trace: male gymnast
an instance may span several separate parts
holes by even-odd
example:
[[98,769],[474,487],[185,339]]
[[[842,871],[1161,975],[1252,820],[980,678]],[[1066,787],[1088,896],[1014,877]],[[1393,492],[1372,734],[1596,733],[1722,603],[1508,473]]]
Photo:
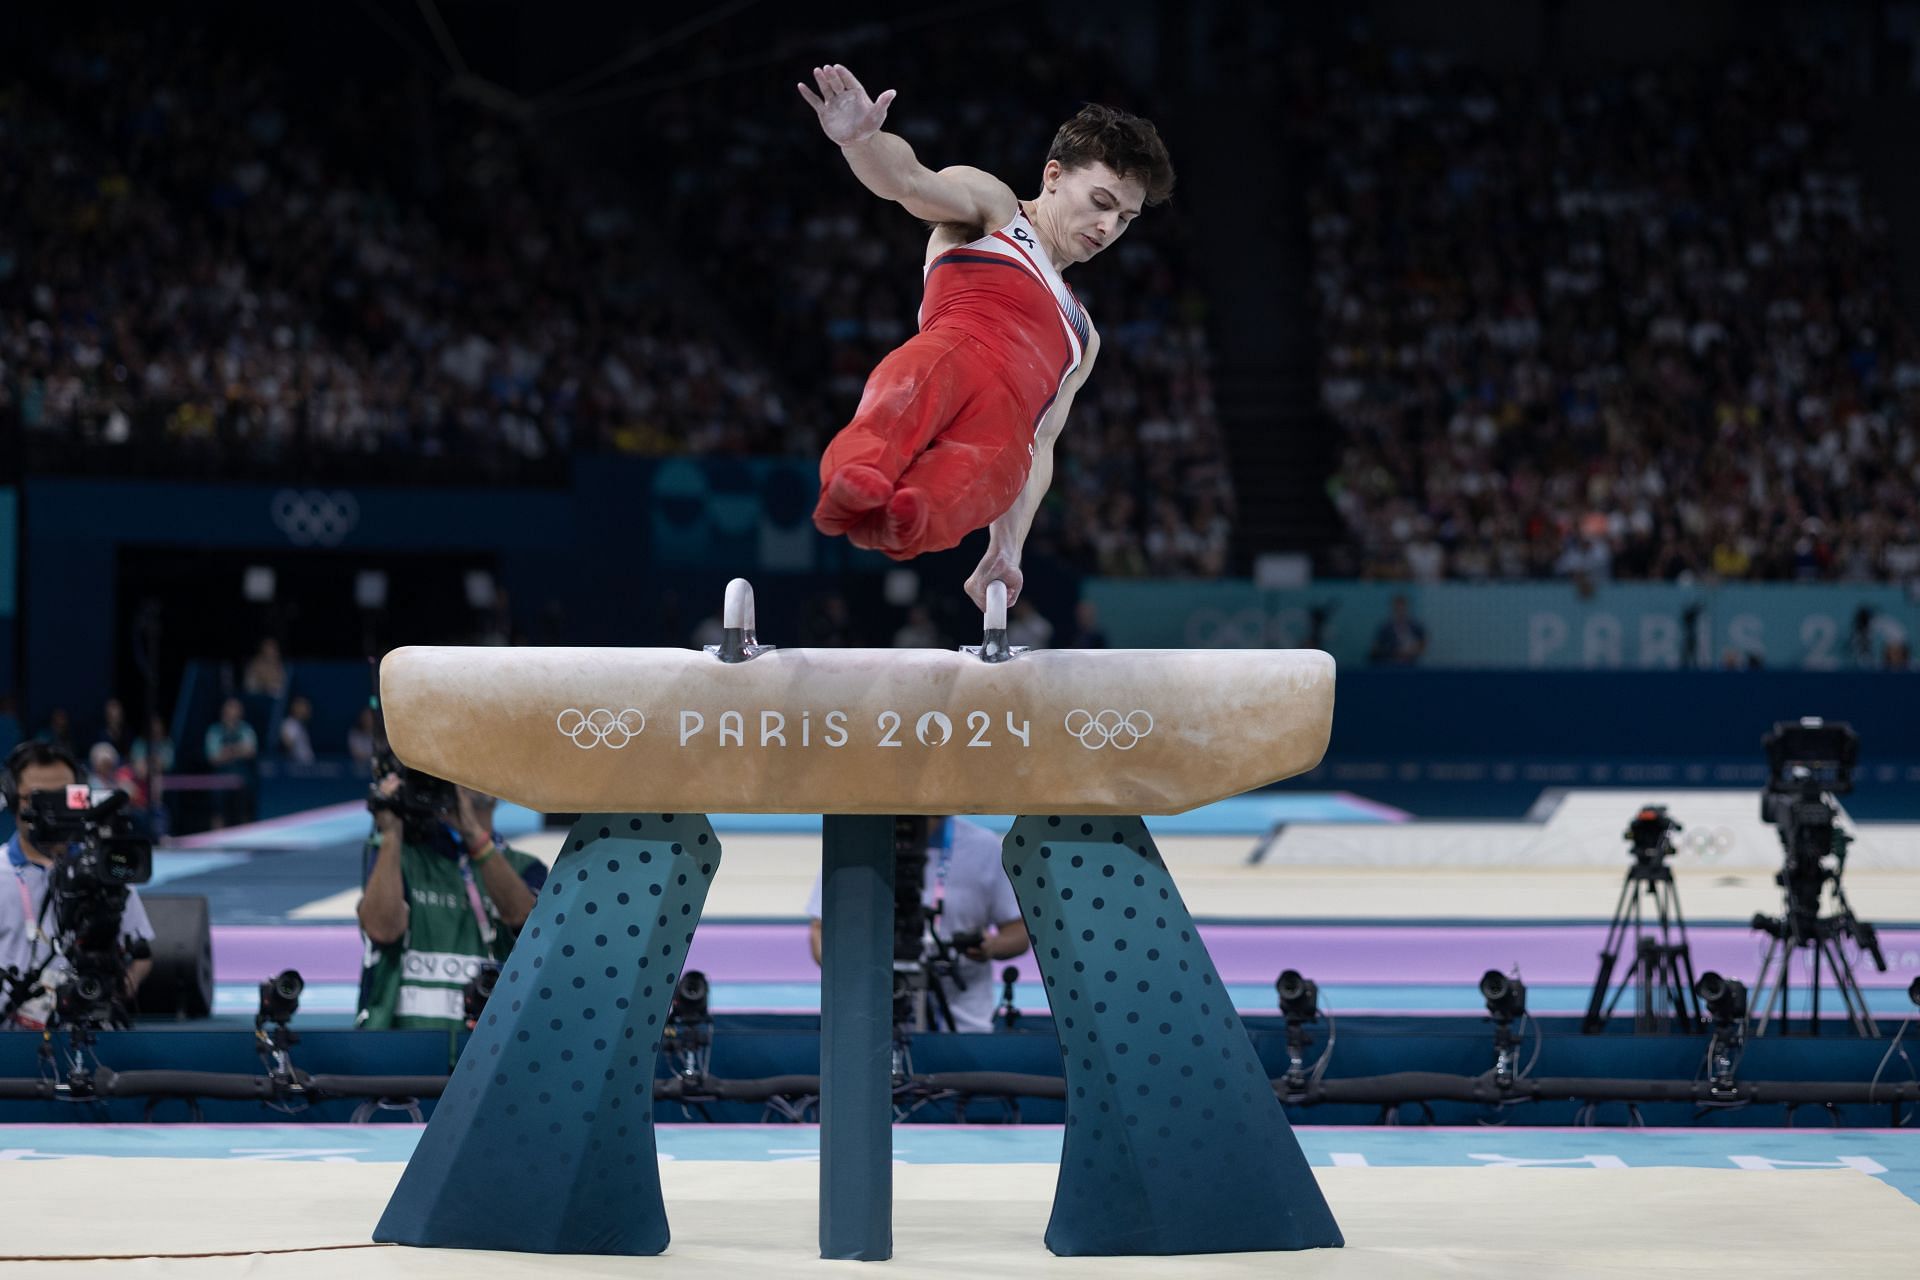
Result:
[[1175,179],[1167,151],[1152,122],[1092,103],[1060,127],[1049,150],[1038,195],[1025,202],[995,176],[965,165],[932,171],[920,163],[905,138],[880,130],[896,91],[871,98],[846,66],[830,65],[812,71],[818,91],[796,86],[864,186],[930,224],[918,333],[883,359],[870,376],[852,421],[831,440],[821,461],[822,489],[813,519],[820,530],[901,560],[954,546],[977,527],[989,528],[989,547],[965,588],[983,609],[988,582],[1005,581],[1010,604],[1021,592],[1021,549],[1052,476],[1054,442],[1099,353],[1100,337],[1061,273],[1111,247],[1145,208],[1169,197]]

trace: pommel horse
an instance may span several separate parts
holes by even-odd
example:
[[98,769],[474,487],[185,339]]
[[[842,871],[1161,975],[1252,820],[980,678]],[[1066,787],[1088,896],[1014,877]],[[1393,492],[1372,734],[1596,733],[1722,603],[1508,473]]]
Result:
[[823,813],[820,1256],[877,1261],[892,1256],[891,1035],[894,814],[1017,813],[1002,859],[1024,913],[1060,1041],[1067,1094],[1065,1147],[1045,1245],[1058,1255],[1151,1255],[1337,1247],[1343,1239],[1210,958],[1140,815],[1177,813],[1312,769],[1330,740],[1335,663],[1322,651],[1019,650],[1007,646],[1004,585],[991,583],[983,645],[959,650],[783,649],[758,643],[749,584],[728,584],[721,644],[705,650],[403,647],[384,658],[379,679],[390,745],[408,765],[544,812],[580,813],[373,1238],[412,1245],[569,1253],[660,1254],[669,1242],[652,1126],[654,1065],[663,1023],[721,853],[706,812]]

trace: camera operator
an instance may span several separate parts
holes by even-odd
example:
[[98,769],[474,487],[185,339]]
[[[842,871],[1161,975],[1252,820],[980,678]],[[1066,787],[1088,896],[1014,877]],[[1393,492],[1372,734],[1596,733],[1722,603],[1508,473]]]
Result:
[[[38,792],[58,792],[86,782],[86,773],[78,759],[60,746],[32,740],[17,747],[5,760],[5,799],[16,824],[16,833],[6,844],[4,877],[13,883],[0,890],[0,973],[12,969],[27,990],[15,989],[12,982],[0,981],[0,1013],[18,1001],[11,1018],[0,1018],[0,1028],[39,1029],[46,1027],[54,1008],[55,992],[70,972],[71,939],[61,938],[53,919],[50,885],[53,867],[67,854],[67,845],[36,846],[24,817],[28,800]],[[149,954],[154,931],[136,890],[127,889],[119,936],[128,960],[123,985],[115,1003],[130,1006],[132,996],[153,965]]]
[[377,827],[367,849],[372,862],[357,913],[366,943],[357,1026],[364,1028],[459,1029],[466,1026],[463,990],[484,963],[505,961],[546,877],[547,867],[531,855],[501,844],[492,829],[495,799],[391,764],[384,769],[369,801]]
[[[957,1032],[990,1032],[997,995],[994,962],[1014,958],[1029,950],[1029,938],[1014,891],[1001,866],[1001,840],[988,829],[967,820],[934,818],[928,821],[923,899],[935,937],[953,944],[958,954],[954,975],[965,984],[963,991],[957,982],[946,983],[946,996]],[[817,876],[808,902],[811,953],[817,966],[822,954],[822,883]]]

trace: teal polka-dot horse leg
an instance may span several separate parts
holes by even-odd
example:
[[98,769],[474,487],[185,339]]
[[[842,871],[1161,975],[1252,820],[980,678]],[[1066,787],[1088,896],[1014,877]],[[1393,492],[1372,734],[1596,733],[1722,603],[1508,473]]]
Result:
[[1019,899],[1045,985],[1062,1051],[1067,1087],[1067,1119],[1062,1164],[1046,1244],[1059,1255],[1175,1254],[1299,1249],[1342,1245],[1342,1237],[1198,932],[1140,818],[1020,817],[1003,843],[1003,863]]

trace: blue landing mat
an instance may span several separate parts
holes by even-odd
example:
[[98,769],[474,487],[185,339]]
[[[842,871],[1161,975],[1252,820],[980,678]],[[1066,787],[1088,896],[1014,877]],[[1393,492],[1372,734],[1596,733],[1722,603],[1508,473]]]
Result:
[[[1478,1167],[1513,1164],[1600,1168],[1673,1167],[1712,1169],[1850,1168],[1878,1178],[1920,1203],[1920,1129],[1766,1130],[1559,1128],[1387,1128],[1299,1125],[1294,1129],[1311,1164],[1318,1167]],[[422,1129],[412,1125],[63,1125],[0,1126],[0,1160],[58,1159],[82,1156],[347,1162],[400,1162],[410,1157]],[[893,1128],[894,1159],[909,1164],[1057,1163],[1063,1142],[1060,1126],[897,1126]],[[817,1161],[819,1130],[813,1125],[660,1125],[655,1133],[662,1160]]]

